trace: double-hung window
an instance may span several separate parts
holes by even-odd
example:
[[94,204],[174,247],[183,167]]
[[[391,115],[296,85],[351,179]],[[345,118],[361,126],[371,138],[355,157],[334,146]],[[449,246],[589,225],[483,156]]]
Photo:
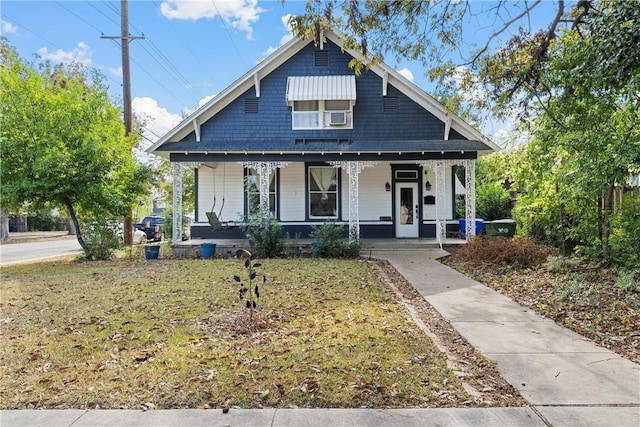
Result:
[[313,129],[353,129],[353,108],[355,104],[356,94],[355,76],[303,76],[301,77],[289,77],[287,83],[287,102],[292,108],[292,128],[296,130]]
[[337,219],[339,210],[339,169],[332,166],[308,166],[307,170],[308,176],[308,210],[310,219]]
[[294,101],[292,115],[292,125],[293,129],[315,129],[320,127],[320,110],[319,106],[320,102],[316,100],[312,101],[306,100],[308,101]]
[[[246,178],[245,182],[246,192],[246,211],[249,216],[254,215],[259,213],[260,209],[260,178],[258,172],[252,168],[245,168],[245,174]],[[274,217],[277,217],[277,200],[278,178],[277,169],[271,172],[269,179],[269,186],[268,190],[269,194],[269,210]]]

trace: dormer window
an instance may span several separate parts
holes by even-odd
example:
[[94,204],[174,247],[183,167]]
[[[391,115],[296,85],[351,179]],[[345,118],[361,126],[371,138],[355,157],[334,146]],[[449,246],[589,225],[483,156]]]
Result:
[[353,108],[356,99],[355,76],[306,76],[302,77],[289,77],[287,83],[287,102],[292,108],[292,129],[351,129],[353,125]]

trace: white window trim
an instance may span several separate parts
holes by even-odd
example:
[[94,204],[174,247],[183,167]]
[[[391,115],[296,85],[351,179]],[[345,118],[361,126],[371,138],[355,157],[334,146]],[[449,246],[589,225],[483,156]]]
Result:
[[[254,168],[245,168],[245,179],[252,175],[256,181],[254,185],[257,190],[252,192],[249,186],[245,185],[245,199],[246,211],[248,215],[255,215],[259,212],[251,212],[250,201],[251,193],[254,193],[259,199],[259,184],[257,181],[259,180],[259,176],[257,172]],[[270,182],[272,177],[274,181],[274,191],[269,190],[269,199],[273,194],[274,198],[274,206],[269,206],[272,215],[277,218],[278,216],[278,203],[279,181],[279,175],[277,169],[271,172]],[[253,174],[249,173],[253,171]]]
[[[295,101],[293,102],[292,111],[292,130],[334,130],[353,129],[353,101],[348,101],[349,109],[345,110],[329,110],[325,109],[325,100],[317,100],[318,104],[318,111],[295,111]],[[295,118],[296,114],[309,114],[314,113],[318,115],[318,127],[295,126]],[[342,112],[346,113],[346,125],[331,125],[329,122],[330,112]]]
[[[340,169],[334,166],[314,165],[307,166],[308,184],[307,189],[306,187],[308,206],[308,220],[338,220],[340,216],[341,189],[340,188]],[[316,191],[311,191],[311,180],[315,179],[311,175],[311,168],[320,168],[333,169],[335,174],[336,181],[335,185],[336,187],[335,191],[330,192],[333,194],[335,192],[336,202],[336,214],[332,216],[328,215],[312,215],[311,194],[316,194],[320,192]]]

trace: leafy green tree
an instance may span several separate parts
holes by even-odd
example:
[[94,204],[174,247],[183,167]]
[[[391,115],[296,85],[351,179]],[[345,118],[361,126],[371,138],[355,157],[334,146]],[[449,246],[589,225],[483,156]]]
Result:
[[78,242],[87,253],[87,245],[83,237],[80,218],[102,218],[124,215],[146,188],[148,169],[138,164],[131,151],[136,142],[134,136],[126,138],[120,110],[112,105],[101,77],[96,71],[87,70],[76,64],[66,66],[44,63],[37,67],[22,60],[11,46],[2,41],[0,47],[2,66],[0,70],[0,165],[1,193],[3,208],[16,209],[29,202],[34,208],[48,204],[65,209],[76,228]]
[[640,61],[637,57],[632,59],[618,50],[627,47],[627,37],[640,43],[640,8],[631,2],[604,2],[598,2],[599,8],[587,17],[579,29],[563,32],[549,50],[548,69],[540,79],[541,87],[546,87],[546,94],[539,91],[532,106],[537,110],[530,126],[534,137],[529,144],[527,156],[530,168],[521,170],[522,184],[527,194],[520,199],[520,212],[539,216],[541,206],[548,207],[546,226],[553,224],[551,218],[556,217],[557,236],[563,244],[568,238],[573,244],[600,249],[597,253],[607,259],[612,259],[610,239],[613,225],[615,186],[626,182],[630,173],[637,173],[640,167]]

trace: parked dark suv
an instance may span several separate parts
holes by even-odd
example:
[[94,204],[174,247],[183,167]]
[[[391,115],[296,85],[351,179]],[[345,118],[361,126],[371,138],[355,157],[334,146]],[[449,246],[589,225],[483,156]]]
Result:
[[147,237],[147,240],[158,241],[162,241],[162,230],[164,222],[164,218],[159,216],[148,216],[143,219],[141,223],[135,224],[135,228],[144,231]]

